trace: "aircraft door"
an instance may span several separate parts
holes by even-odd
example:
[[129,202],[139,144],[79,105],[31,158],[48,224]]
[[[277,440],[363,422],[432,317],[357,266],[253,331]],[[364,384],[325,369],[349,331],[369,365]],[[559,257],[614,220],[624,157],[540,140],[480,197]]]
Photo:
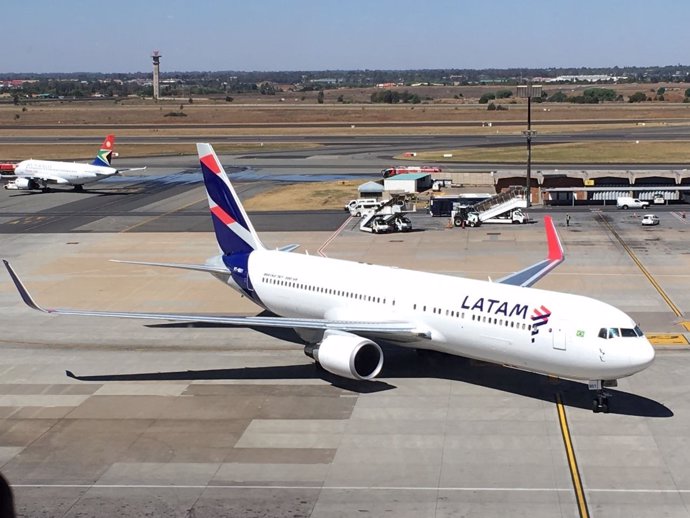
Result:
[[567,350],[567,338],[568,332],[571,327],[568,322],[562,322],[554,326],[552,335],[553,343],[553,348],[559,350]]

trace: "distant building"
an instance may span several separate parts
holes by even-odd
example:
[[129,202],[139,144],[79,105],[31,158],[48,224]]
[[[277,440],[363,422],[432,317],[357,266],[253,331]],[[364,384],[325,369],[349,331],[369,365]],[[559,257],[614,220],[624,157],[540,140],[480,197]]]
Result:
[[592,83],[599,82],[617,82],[621,80],[626,80],[627,76],[615,76],[604,74],[599,75],[564,75],[553,78],[545,78],[544,81],[549,83],[558,82],[588,82]]

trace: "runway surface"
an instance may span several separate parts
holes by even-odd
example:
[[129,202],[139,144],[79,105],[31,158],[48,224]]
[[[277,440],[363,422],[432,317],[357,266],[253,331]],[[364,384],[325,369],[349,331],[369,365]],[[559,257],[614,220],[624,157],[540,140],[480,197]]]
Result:
[[[315,367],[300,345],[251,330],[42,315],[24,307],[5,273],[0,272],[0,373],[0,470],[12,482],[21,516],[254,516],[317,517],[356,516],[642,516],[690,517],[689,380],[690,362],[686,346],[659,348],[653,367],[621,382],[614,392],[611,415],[593,414],[588,386],[443,355],[386,349],[384,369],[377,382],[344,381]],[[39,303],[49,306],[141,311],[257,314],[254,305],[207,275],[111,263],[108,258],[196,263],[217,252],[203,195],[191,163],[188,169],[153,169],[149,178],[99,186],[96,193],[0,194],[0,250],[10,259]],[[567,254],[566,262],[537,286],[578,293],[610,302],[634,317],[646,332],[685,335],[678,318],[649,276],[682,313],[690,309],[690,261],[686,243],[690,226],[675,206],[659,212],[661,226],[643,229],[634,211],[569,210],[571,225],[565,228],[565,209],[552,210]],[[487,279],[498,277],[542,258],[546,252],[540,211],[533,211],[534,224],[447,229],[444,220],[414,216],[416,232],[375,236],[357,231],[357,223],[339,212],[310,214],[269,214],[254,218],[268,247],[300,242],[298,253],[321,251],[331,257]],[[238,184],[242,197],[272,184],[264,180]]]

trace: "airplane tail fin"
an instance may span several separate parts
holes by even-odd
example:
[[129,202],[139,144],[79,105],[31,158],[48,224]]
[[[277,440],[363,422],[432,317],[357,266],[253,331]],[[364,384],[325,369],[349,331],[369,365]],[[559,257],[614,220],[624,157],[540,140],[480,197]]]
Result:
[[223,253],[227,256],[248,254],[255,250],[264,248],[224,170],[212,146],[207,143],[197,143],[197,149],[204,181],[207,193],[215,234],[219,245]]
[[108,134],[104,140],[92,164],[93,165],[105,167],[110,167],[113,153],[115,138],[114,134]]

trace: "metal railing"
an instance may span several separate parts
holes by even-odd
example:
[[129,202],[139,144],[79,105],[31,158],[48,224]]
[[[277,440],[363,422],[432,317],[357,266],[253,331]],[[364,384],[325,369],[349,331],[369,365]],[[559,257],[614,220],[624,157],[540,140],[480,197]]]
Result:
[[472,208],[478,212],[481,213],[499,205],[503,204],[511,200],[518,198],[525,199],[526,188],[522,186],[511,186],[508,190],[490,198],[473,205]]

